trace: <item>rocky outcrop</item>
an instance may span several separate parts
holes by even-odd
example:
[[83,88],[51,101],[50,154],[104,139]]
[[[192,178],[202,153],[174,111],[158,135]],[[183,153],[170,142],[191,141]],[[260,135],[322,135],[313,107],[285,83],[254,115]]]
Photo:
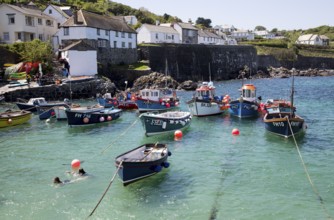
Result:
[[179,84],[179,83],[170,76],[167,76],[161,73],[155,72],[152,73],[148,75],[142,76],[135,80],[133,86],[131,90],[134,91],[138,91],[145,88],[174,88],[174,89],[178,88]]

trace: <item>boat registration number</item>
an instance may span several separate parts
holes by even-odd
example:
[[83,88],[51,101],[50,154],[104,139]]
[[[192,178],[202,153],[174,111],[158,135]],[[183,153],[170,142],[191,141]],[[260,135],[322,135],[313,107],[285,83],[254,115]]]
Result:
[[201,106],[204,107],[211,107],[211,103],[201,103]]
[[92,116],[89,114],[76,113],[75,116],[77,118],[89,118]]
[[157,119],[154,119],[151,121],[151,125],[160,126],[162,125],[162,120]]

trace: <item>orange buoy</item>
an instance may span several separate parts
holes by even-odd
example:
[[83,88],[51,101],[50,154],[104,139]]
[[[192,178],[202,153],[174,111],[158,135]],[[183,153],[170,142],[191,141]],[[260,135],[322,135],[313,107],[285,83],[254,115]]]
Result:
[[166,105],[166,108],[170,108],[170,103],[167,102],[165,105]]
[[80,168],[80,160],[76,159],[74,159],[73,161],[72,159],[71,165],[72,169],[74,169],[75,170]]
[[86,123],[90,122],[89,121],[89,118],[85,117],[84,119],[83,117],[83,122]]
[[236,136],[240,134],[239,130],[236,128],[235,127],[232,131],[232,135],[235,135]]

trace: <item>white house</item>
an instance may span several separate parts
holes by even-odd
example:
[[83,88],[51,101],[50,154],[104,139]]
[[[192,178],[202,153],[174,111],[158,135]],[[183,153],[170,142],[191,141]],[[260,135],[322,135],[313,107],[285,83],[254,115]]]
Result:
[[7,43],[11,43],[23,41],[30,41],[35,39],[39,39],[42,41],[46,41],[50,40],[52,35],[53,35],[57,32],[57,28],[56,21],[51,17],[44,13],[40,10],[33,8],[21,7],[13,5],[7,4],[0,4],[0,36],[1,42]]
[[203,30],[198,30],[198,44],[205,44],[218,45],[222,45],[226,44],[225,40],[220,36],[208,30],[205,30],[201,29]]
[[302,35],[297,39],[296,44],[300,44],[315,45],[319,45],[323,46],[324,45],[328,45],[329,43],[329,38],[323,35],[321,36],[317,34],[305,34],[307,35]]
[[180,34],[173,28],[169,26],[152,25],[148,24],[144,24],[139,28],[137,29],[138,37],[138,43],[180,43]]
[[61,50],[61,59],[65,59],[69,62],[70,66],[70,75],[73,76],[91,76],[96,75],[98,71],[97,60],[97,52],[94,48],[80,40],[73,43]]
[[180,35],[180,39],[181,43],[186,44],[198,44],[198,29],[194,27],[191,23],[173,23],[172,26]]
[[137,35],[136,31],[127,25],[123,19],[115,18],[108,16],[85,11],[80,9],[79,11],[74,11],[72,17],[68,19],[65,23],[61,25],[59,30],[55,36],[54,46],[57,48],[57,45],[63,45],[65,41],[70,41],[83,39],[90,40],[96,42],[97,47],[110,48],[137,48]]
[[138,23],[138,19],[135,17],[137,16],[131,15],[127,16],[115,16],[117,17],[124,20],[128,25],[132,25],[133,26],[137,24]]
[[233,25],[229,25],[225,24],[226,25],[217,25],[213,28],[217,31],[217,30],[224,33],[230,33],[237,30]]
[[71,7],[69,6],[65,6],[61,7],[54,5],[50,4],[44,9],[43,13],[44,13],[54,18],[57,22],[57,28],[59,28],[61,24],[62,24],[68,19],[72,16],[71,9]]
[[253,32],[246,30],[239,29],[235,31],[234,30],[231,34],[231,38],[232,37],[238,41],[245,40],[254,40],[255,37]]
[[255,36],[257,36],[261,37],[265,39],[273,39],[275,38],[275,34],[271,33],[266,30],[262,30],[260,31],[254,31]]

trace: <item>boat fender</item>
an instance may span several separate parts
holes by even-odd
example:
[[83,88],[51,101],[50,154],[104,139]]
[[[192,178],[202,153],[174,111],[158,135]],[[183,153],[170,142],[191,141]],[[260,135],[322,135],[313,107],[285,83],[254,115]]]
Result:
[[164,162],[160,165],[164,167],[164,168],[168,168],[170,165],[170,163],[168,162]]
[[166,129],[167,122],[166,124],[165,120],[162,125],[162,128],[165,129]]
[[172,154],[169,150],[168,152],[168,156],[171,156]]
[[12,123],[12,119],[10,117],[7,121],[8,124],[11,124]]
[[102,122],[106,121],[104,120],[106,119],[102,116],[103,117],[100,117],[99,121]]
[[162,170],[162,166],[158,165],[154,168],[154,172],[160,172]]
[[164,103],[162,100],[161,105],[165,105],[165,101]]
[[84,119],[83,117],[83,122],[86,123],[90,122],[89,121],[89,118],[85,117]]
[[112,119],[111,115],[110,117],[109,115],[107,118],[108,121],[111,121]]

